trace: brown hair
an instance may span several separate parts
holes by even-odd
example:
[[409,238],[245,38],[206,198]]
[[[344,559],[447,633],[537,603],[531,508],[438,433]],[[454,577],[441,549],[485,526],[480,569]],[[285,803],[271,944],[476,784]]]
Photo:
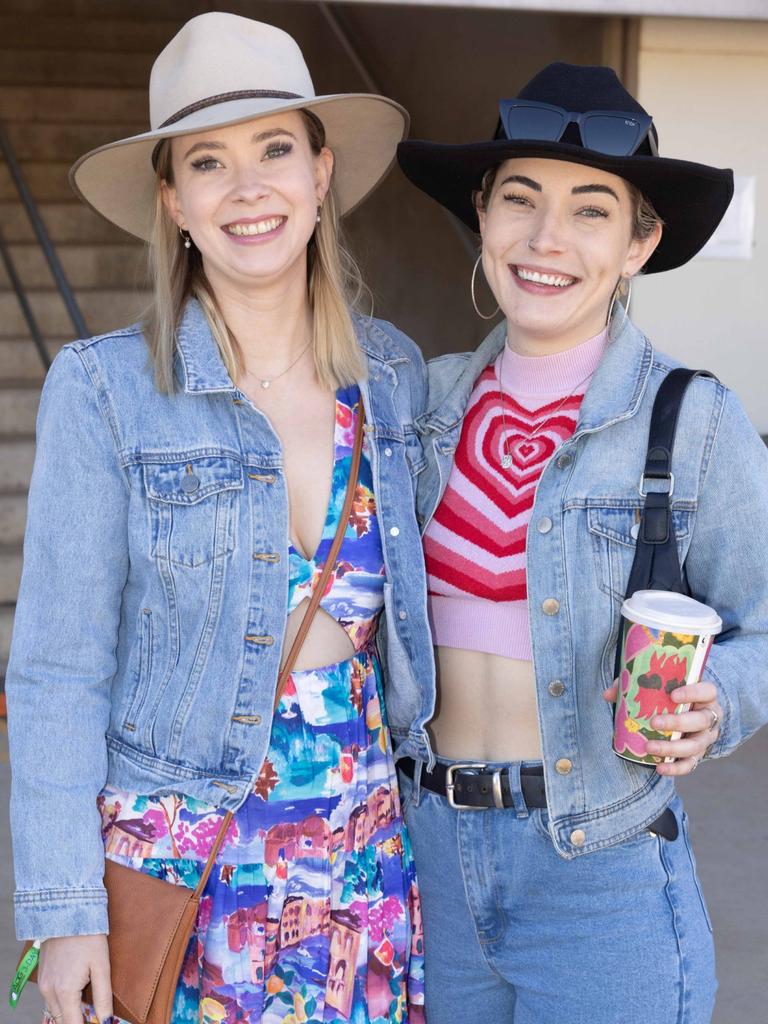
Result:
[[[237,340],[228,327],[204,270],[201,254],[194,245],[187,250],[178,228],[162,202],[162,181],[173,184],[170,140],[164,140],[158,147],[156,161],[157,182],[153,233],[148,256],[150,278],[153,283],[153,299],[145,318],[145,333],[154,366],[156,386],[164,393],[174,392],[173,360],[175,351],[175,337],[186,303],[190,297],[196,297],[204,311],[230,378],[235,382],[243,371],[242,353]],[[313,315],[313,349],[316,371],[320,382],[330,390],[353,383],[364,374],[364,363],[355,335],[350,309],[355,307],[365,289],[358,266],[344,244],[332,186],[324,201],[321,219],[308,243],[307,256],[307,280],[309,300]],[[301,110],[312,152],[317,156],[325,144],[325,131],[322,123],[311,111]]]

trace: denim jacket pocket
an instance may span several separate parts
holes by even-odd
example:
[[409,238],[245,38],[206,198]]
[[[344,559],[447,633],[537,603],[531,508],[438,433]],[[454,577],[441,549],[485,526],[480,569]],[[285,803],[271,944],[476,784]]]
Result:
[[153,557],[190,569],[201,566],[234,550],[235,500],[243,488],[243,471],[241,463],[230,456],[211,456],[191,457],[180,461],[146,464],[144,468],[144,482],[150,510]]
[[[639,529],[641,510],[641,504],[626,505],[618,501],[613,505],[608,498],[605,505],[588,507],[587,512],[587,522],[592,546],[597,582],[601,589],[616,600],[623,601],[635,553],[636,540]],[[693,520],[693,512],[688,509],[672,509],[672,523],[681,560],[685,554]]]

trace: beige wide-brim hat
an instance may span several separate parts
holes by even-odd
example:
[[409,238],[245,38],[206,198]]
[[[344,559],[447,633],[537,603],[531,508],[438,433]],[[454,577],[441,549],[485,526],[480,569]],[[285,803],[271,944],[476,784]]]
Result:
[[158,56],[152,68],[149,91],[151,131],[93,149],[78,160],[70,170],[69,181],[79,197],[107,219],[139,238],[150,240],[155,210],[156,175],[152,156],[160,140],[235,124],[284,111],[303,109],[311,110],[324,124],[327,145],[335,156],[334,186],[340,214],[348,213],[368,195],[388,172],[395,158],[396,148],[408,129],[409,115],[399,104],[383,96],[345,93],[317,97],[302,54],[293,37],[273,26],[228,13],[210,12],[189,20]]

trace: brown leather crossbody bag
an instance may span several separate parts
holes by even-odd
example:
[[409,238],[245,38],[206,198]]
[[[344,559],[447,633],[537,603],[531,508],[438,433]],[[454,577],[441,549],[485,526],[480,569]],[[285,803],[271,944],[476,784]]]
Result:
[[[232,812],[226,812],[195,890],[165,881],[106,859],[104,881],[108,897],[109,932],[108,937],[114,1012],[131,1024],[169,1024],[178,980],[197,916],[200,900],[233,817]],[[356,490],[363,443],[364,411],[360,402],[351,464],[345,499],[334,539],[321,573],[316,582],[302,622],[278,677],[274,706],[277,707],[335,565],[348,522]],[[85,1001],[92,1002],[90,986],[84,992]],[[32,944],[27,942],[22,953],[22,959]],[[34,972],[29,980],[37,980]]]

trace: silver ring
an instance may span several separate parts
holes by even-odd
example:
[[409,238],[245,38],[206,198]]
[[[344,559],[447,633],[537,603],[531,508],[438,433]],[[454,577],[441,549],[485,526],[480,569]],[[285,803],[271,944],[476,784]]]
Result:
[[46,1007],[44,1007],[44,1018],[45,1024],[48,1024],[48,1022],[53,1022],[53,1024],[57,1021],[63,1019],[63,1013],[55,1015]]
[[700,759],[695,757],[693,765],[691,769],[691,774],[695,771],[699,764]]
[[712,707],[707,707],[702,710],[708,711],[712,716],[712,721],[708,729],[709,732],[713,731],[718,725],[720,721],[719,715],[717,713]]

